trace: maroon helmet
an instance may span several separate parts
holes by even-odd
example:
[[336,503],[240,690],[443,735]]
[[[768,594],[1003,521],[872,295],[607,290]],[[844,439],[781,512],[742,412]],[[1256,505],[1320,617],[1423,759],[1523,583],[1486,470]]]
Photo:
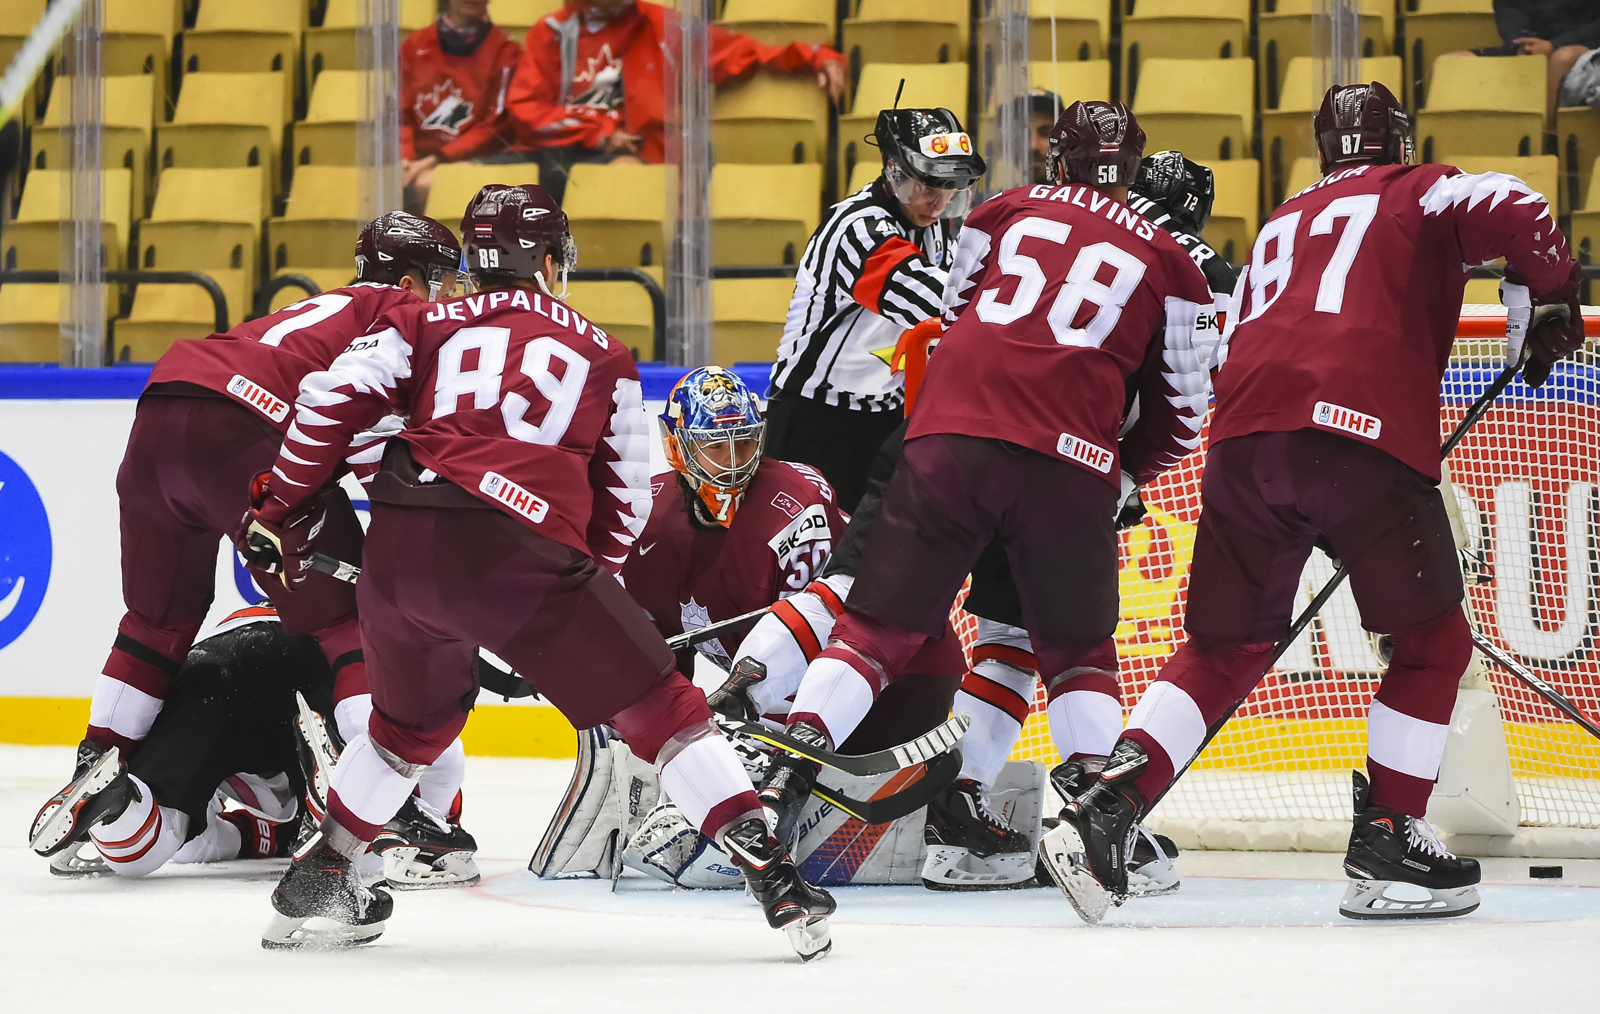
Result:
[[461,248],[448,228],[430,218],[396,210],[378,217],[364,227],[358,236],[355,251],[358,280],[394,285],[409,271],[416,270],[429,285],[429,300],[437,299],[445,274],[460,271]]
[[1047,182],[1116,186],[1130,186],[1136,178],[1145,143],[1145,134],[1128,108],[1120,102],[1075,101],[1063,110],[1051,133],[1046,164]]
[[469,202],[461,224],[467,268],[476,289],[520,279],[538,279],[542,286],[545,253],[553,254],[563,276],[576,266],[577,254],[566,216],[558,204],[539,185],[485,185]]
[[1407,164],[1412,152],[1408,118],[1396,97],[1380,82],[1333,87],[1328,90],[1314,119],[1314,131],[1317,141],[1322,172],[1327,173],[1333,166],[1345,163]]

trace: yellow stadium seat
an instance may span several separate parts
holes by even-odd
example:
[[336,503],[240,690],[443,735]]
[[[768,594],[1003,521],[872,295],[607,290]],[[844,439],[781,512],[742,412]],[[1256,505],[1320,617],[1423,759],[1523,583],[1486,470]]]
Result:
[[157,122],[164,122],[171,114],[168,87],[173,36],[183,28],[181,4],[176,0],[103,0],[101,74],[109,76],[150,75],[156,85],[152,93],[152,112]]
[[1319,159],[1315,157],[1301,157],[1293,160],[1289,170],[1284,195],[1284,199],[1294,196],[1322,178]]
[[1419,109],[1431,104],[1430,84],[1436,58],[1447,53],[1500,45],[1502,41],[1495,25],[1492,0],[1416,0],[1414,7],[1408,0],[1404,24],[1412,86],[1410,101]]
[[[1104,0],[1030,0],[1028,5],[1029,25],[1029,60],[1045,63],[1078,60],[1098,60],[1106,57],[1110,28],[1110,4]],[[1055,30],[1053,48],[1051,34],[1052,23]]]
[[284,76],[276,73],[240,74],[202,72],[186,76],[173,122],[157,129],[158,174],[173,168],[217,168],[262,167],[263,202],[278,192],[281,186],[281,147],[285,135],[282,97],[285,86]]
[[1547,96],[1547,59],[1541,56],[1482,58],[1465,56],[1440,58],[1436,63],[1427,107],[1417,111],[1415,134],[1420,160],[1433,162],[1439,153],[1483,155],[1541,155]]
[[782,336],[785,318],[795,287],[794,279],[783,277],[751,279],[716,279],[712,281],[712,360],[714,364],[731,367],[736,362],[772,362]]
[[822,167],[814,163],[794,165],[754,165],[716,164],[711,175],[712,263],[718,265],[767,265],[796,263],[809,238],[819,225]]
[[[303,275],[315,283],[320,292],[352,284],[355,278],[355,269],[352,263],[344,267],[308,267],[286,266],[274,272],[274,278],[289,274]],[[273,312],[307,298],[305,291],[294,286],[286,286],[273,295],[268,312]]]
[[[262,225],[267,213],[258,168],[231,169],[169,169],[161,175],[152,215],[140,226],[138,267],[149,270],[187,270],[207,272],[224,286],[231,322],[243,320],[254,292]],[[172,320],[149,309],[153,298],[166,308],[175,300],[204,298],[197,289],[190,296],[144,296],[148,313],[134,315],[142,320]],[[140,294],[136,294],[136,311]]]
[[581,163],[572,167],[563,205],[579,252],[580,265],[630,267],[665,264],[670,233],[667,222],[667,192],[676,190],[670,167],[662,165],[628,165]]
[[750,80],[719,87],[712,101],[711,116],[712,143],[716,161],[749,164],[769,164],[824,161],[827,149],[828,98],[809,76],[780,76],[757,72]]
[[530,28],[543,18],[563,8],[563,0],[495,0],[489,13],[492,19],[508,37],[521,46]]
[[[306,81],[309,88],[324,70],[359,70],[356,37],[363,24],[361,0],[327,0],[321,27],[307,29],[304,34]],[[400,20],[402,41],[407,35],[426,26],[435,19],[438,8],[436,0],[400,0]],[[499,3],[491,11],[491,17],[498,21]]]
[[[1571,242],[1574,256],[1584,263],[1594,263],[1600,255],[1600,207],[1590,208],[1585,207],[1571,212]],[[1595,185],[1600,179],[1600,156],[1591,163],[1585,184],[1587,193],[1593,198],[1600,195],[1600,190],[1596,190]]]
[[1260,163],[1253,159],[1236,159],[1225,161],[1198,160],[1212,169],[1215,176],[1216,195],[1211,216],[1203,235],[1206,242],[1232,263],[1241,263],[1246,260],[1258,230]]
[[854,69],[873,63],[960,63],[966,60],[965,42],[969,8],[968,0],[859,0],[855,17],[845,19],[841,25],[843,53]]
[[[1298,157],[1317,157],[1312,120],[1321,103],[1317,61],[1311,57],[1297,56],[1290,60],[1285,74],[1278,108],[1262,110],[1262,140],[1269,207],[1274,207],[1295,191],[1286,186],[1289,169]],[[1381,82],[1398,96],[1404,74],[1401,59],[1395,55],[1361,59],[1357,76],[1362,80]]]
[[[152,134],[152,107],[153,77],[142,75],[105,77],[101,105],[102,135],[102,167],[129,169],[132,191],[132,207],[137,209],[137,217],[144,217],[149,176],[149,152]],[[32,131],[33,169],[65,169],[62,121],[66,118],[73,78],[61,78],[54,86],[44,120]]]
[[846,189],[841,193],[841,197],[854,193],[873,182],[881,173],[882,169],[880,160],[858,162],[853,168]]
[[10,283],[0,287],[0,362],[58,362],[61,357],[60,335],[61,299],[61,286],[50,284],[32,284]]
[[[60,230],[65,209],[62,188],[69,185],[66,172],[55,170],[34,170],[28,175],[15,220],[6,223],[0,242],[4,250],[3,262],[6,270],[58,270],[61,263],[62,236]],[[103,171],[101,178],[101,261],[105,269],[121,269],[125,266],[131,227],[129,169],[116,168]]]
[[283,217],[272,218],[267,224],[272,273],[280,273],[289,267],[338,269],[353,275],[352,259],[355,240],[361,224],[359,213],[359,169],[355,167],[307,165],[297,171]]
[[795,41],[832,46],[835,40],[836,6],[834,0],[727,0],[717,25],[770,45],[786,45]]
[[[1315,24],[1321,0],[1277,0],[1273,7],[1272,0],[1267,0],[1259,15],[1258,42],[1260,57],[1261,100],[1263,110],[1278,108],[1280,93],[1290,61],[1296,58],[1316,56],[1318,30]],[[1359,54],[1363,61],[1389,53],[1384,47],[1384,24],[1377,12],[1362,9],[1358,17]],[[1390,88],[1404,102],[1405,90]]]
[[[441,163],[435,168],[424,214],[441,222],[459,237],[459,225],[469,202],[484,185],[492,184],[523,185],[540,183],[539,168],[536,163],[521,163],[486,165],[467,162]],[[580,263],[584,253],[580,248]]]
[[1177,149],[1197,161],[1247,157],[1253,131],[1255,82],[1252,60],[1242,59],[1195,60],[1153,59],[1145,61],[1132,108],[1147,136],[1146,151]]
[[[1500,303],[1499,292],[1499,280],[1492,278],[1469,278],[1466,283],[1463,299],[1463,304],[1496,304]],[[1457,351],[1458,355],[1462,349],[1458,345]]]
[[250,0],[246,2],[202,4],[194,27],[183,34],[183,61],[185,73],[277,73],[285,79],[283,120],[292,121],[299,77],[300,43],[300,20],[306,0]]
[[1228,59],[1249,57],[1246,47],[1249,32],[1250,0],[1139,0],[1133,14],[1123,19],[1122,32],[1124,88],[1127,94],[1136,96],[1145,61],[1155,58],[1181,58]]
[[350,70],[327,70],[317,78],[309,100],[306,118],[293,126],[294,161],[298,165],[324,165],[351,166],[357,164],[357,125],[366,102],[367,76],[365,72]]
[[1554,218],[1558,191],[1559,163],[1555,156],[1538,155],[1526,157],[1494,156],[1457,156],[1448,159],[1448,164],[1452,164],[1466,173],[1500,172],[1520,178],[1534,190],[1544,196]]
[[1064,105],[1081,100],[1108,100],[1111,96],[1109,60],[1090,60],[1054,63],[1030,62],[1028,68],[1030,89],[1050,90],[1060,96]]
[[1596,158],[1600,156],[1600,117],[1587,106],[1558,108],[1557,113],[1556,131],[1558,146],[1557,152],[1562,164],[1562,210],[1588,207],[1590,177],[1587,172]]
[[[215,331],[215,307],[207,291],[197,285],[143,283],[138,286],[128,318],[112,321],[112,359],[121,362],[154,362],[177,340],[205,337]],[[228,321],[231,327],[250,315],[253,289],[249,274],[242,270],[213,270],[205,272],[222,288],[227,304]]]
[[[643,287],[631,281],[602,281],[598,282],[571,282],[566,302],[631,350],[636,361],[655,360],[654,311],[649,295]],[[660,286],[663,276],[662,268],[643,268]]]
[[893,107],[902,78],[906,84],[898,102],[901,107],[942,107],[952,109],[960,117],[966,108],[968,67],[962,63],[945,64],[870,64],[862,68],[856,87],[852,112],[838,118],[839,179],[853,179],[852,170],[858,161],[869,163],[875,176],[881,163],[877,150],[862,140],[873,133],[879,111]]

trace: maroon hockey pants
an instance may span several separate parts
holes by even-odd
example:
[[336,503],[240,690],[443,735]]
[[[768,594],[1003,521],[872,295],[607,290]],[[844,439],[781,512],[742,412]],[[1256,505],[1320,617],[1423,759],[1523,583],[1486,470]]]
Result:
[[500,656],[579,729],[609,723],[618,728],[635,754],[650,763],[665,743],[679,732],[712,719],[703,694],[675,669],[673,655],[640,606],[585,554],[541,535],[496,509],[401,506],[375,501],[357,599],[374,705],[369,730],[373,742],[409,764],[429,764],[459,735],[477,696],[474,654],[479,645]]
[[[1288,629],[1302,572],[1319,532],[1327,536],[1345,567],[1366,630],[1391,634],[1395,651],[1369,719],[1368,763],[1375,805],[1419,816],[1424,815],[1460,678],[1470,660],[1471,644],[1462,602],[1464,591],[1455,545],[1439,489],[1431,480],[1384,452],[1361,441],[1312,429],[1235,437],[1211,445],[1202,482],[1203,503],[1191,569],[1185,627],[1190,639],[1168,662],[1131,717],[1127,736],[1143,744],[1152,761],[1135,786],[1147,801],[1162,792],[1199,744],[1199,736],[1248,695],[1262,678],[1273,645]],[[1164,703],[1175,687],[1182,695],[1177,706]],[[1199,723],[1179,717],[1190,706],[1190,700]]]
[[[220,539],[237,525],[247,509],[250,477],[273,465],[282,439],[276,430],[246,408],[221,398],[150,395],[141,398],[118,477],[123,589],[127,610],[95,693],[87,738],[103,746],[118,745],[126,752],[142,740],[212,603]],[[360,648],[353,586],[316,572],[291,594],[275,576],[255,571],[256,582],[269,596],[288,632],[316,634],[335,670],[359,671],[359,663],[337,665]],[[318,543],[321,550],[350,560],[359,559],[362,537],[359,521],[343,493],[331,487],[323,492],[328,517]]]

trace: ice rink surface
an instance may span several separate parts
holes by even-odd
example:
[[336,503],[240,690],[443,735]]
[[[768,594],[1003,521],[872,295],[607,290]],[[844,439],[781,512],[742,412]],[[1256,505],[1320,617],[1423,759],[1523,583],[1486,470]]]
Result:
[[1488,860],[1480,911],[1452,921],[1381,925],[1345,921],[1335,910],[1345,882],[1334,855],[1187,853],[1179,859],[1183,888],[1169,897],[1129,902],[1098,928],[1084,927],[1054,889],[954,896],[907,887],[840,889],[831,957],[801,966],[780,933],[766,929],[754,902],[735,892],[683,892],[629,874],[614,893],[599,881],[541,883],[524,869],[570,772],[570,762],[469,757],[465,822],[480,842],[484,883],[476,889],[399,894],[387,934],[368,948],[330,953],[266,953],[257,942],[269,915],[268,897],[285,861],[170,867],[143,881],[57,879],[24,843],[34,810],[71,774],[70,749],[0,746],[0,981],[6,1010],[93,1008],[121,1012],[329,1011],[688,1011],[1028,1011],[1347,1011],[1371,1006],[1426,1011],[1600,1011],[1600,862],[1566,861],[1562,882],[1530,882],[1527,860]]

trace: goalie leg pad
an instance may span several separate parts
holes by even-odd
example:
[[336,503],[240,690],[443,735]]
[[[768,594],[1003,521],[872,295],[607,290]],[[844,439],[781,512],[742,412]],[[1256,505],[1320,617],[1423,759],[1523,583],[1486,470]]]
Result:
[[611,878],[617,872],[617,854],[656,806],[660,797],[660,787],[653,766],[637,758],[625,743],[610,739],[602,728],[578,732],[578,753],[573,778],[528,868],[545,880],[563,877]]
[[725,853],[689,823],[677,806],[664,801],[651,812],[623,850],[621,860],[624,865],[662,881],[684,888],[715,889],[739,888],[745,886],[742,874]]

